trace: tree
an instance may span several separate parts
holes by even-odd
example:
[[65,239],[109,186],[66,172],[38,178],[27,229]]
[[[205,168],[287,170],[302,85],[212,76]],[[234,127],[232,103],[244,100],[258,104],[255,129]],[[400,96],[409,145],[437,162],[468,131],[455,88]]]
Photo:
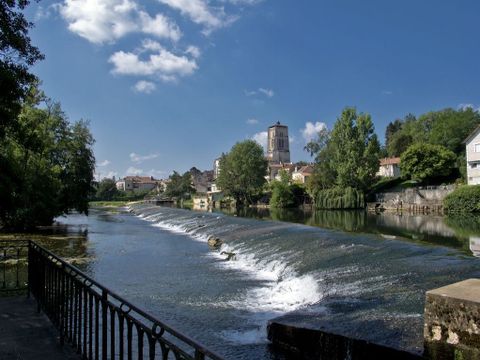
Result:
[[396,133],[401,130],[403,124],[402,120],[398,119],[397,119],[393,122],[391,122],[387,125],[385,133],[385,147],[388,148],[390,143],[392,139],[395,134]]
[[[2,142],[0,181],[0,223],[5,227],[20,230],[51,224],[55,217],[67,213],[72,209],[88,214],[88,199],[93,190],[93,174],[95,162],[92,149],[93,139],[85,122],[69,123],[59,104],[54,103],[48,99],[38,89],[32,88],[16,121],[16,128],[6,130],[6,135]],[[45,103],[45,109],[39,106],[40,102]]]
[[7,1],[0,1],[0,139],[4,138],[6,129],[13,126],[21,109],[22,103],[26,98],[30,85],[36,81],[36,77],[28,71],[28,68],[44,57],[37,48],[31,44],[31,40],[28,36],[28,30],[34,25],[26,20],[22,12],[29,3],[29,0],[9,0]]
[[221,157],[220,162],[220,173],[217,180],[217,185],[224,191],[225,195],[233,197],[238,205],[249,204],[253,202],[255,196],[259,194],[265,181],[265,177],[267,170],[267,162],[264,156],[263,149],[259,144],[252,140],[245,140],[234,145],[229,153]]
[[379,167],[379,160],[380,145],[374,130],[374,126],[369,114],[357,114],[356,109],[352,108],[345,108],[332,129],[331,135],[327,145],[330,157],[329,162],[331,167],[336,174],[336,185],[342,188],[351,187],[362,191],[367,189],[372,183],[375,177]]
[[195,193],[195,190],[192,185],[192,175],[188,171],[181,175],[178,172],[174,171],[172,175],[169,176],[169,182],[166,187],[165,194],[167,197],[171,197],[176,198],[181,200],[190,198],[191,194]]
[[109,201],[113,200],[119,196],[119,192],[116,186],[115,180],[106,178],[99,182],[96,193],[96,199],[99,200]]
[[283,169],[279,171],[280,179],[279,181],[277,180],[272,181],[271,185],[272,191],[272,195],[270,201],[270,206],[276,208],[286,208],[295,206],[295,196],[290,185],[290,176],[288,172]]
[[456,157],[454,153],[443,146],[439,145],[425,144],[418,143],[411,146],[402,154],[400,166],[403,176],[424,182],[435,177],[447,176],[450,175],[455,164]]

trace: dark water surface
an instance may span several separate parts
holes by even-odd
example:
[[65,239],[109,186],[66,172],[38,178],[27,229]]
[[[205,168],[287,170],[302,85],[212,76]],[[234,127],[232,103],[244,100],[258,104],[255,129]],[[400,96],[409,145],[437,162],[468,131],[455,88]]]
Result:
[[[330,321],[337,330],[376,340],[380,339],[386,344],[415,351],[421,347],[422,317],[425,291],[467,278],[480,276],[480,260],[474,257],[470,249],[475,242],[475,225],[464,225],[469,219],[455,219],[462,231],[460,235],[445,219],[430,217],[394,217],[342,212],[295,215],[298,222],[316,226],[274,221],[264,219],[292,220],[292,215],[258,213],[251,215],[264,220],[146,205],[132,207],[134,214],[122,211],[116,214],[94,209],[89,217],[74,215],[59,219],[60,228],[44,229],[51,233],[69,233],[68,238],[44,240],[49,248],[70,259],[96,279],[154,315],[230,359],[277,359],[283,357],[270,351],[266,337],[266,323],[269,319],[288,314],[289,321],[312,326],[323,321]],[[219,251],[211,250],[206,243],[209,236],[219,237],[225,242]],[[236,261],[226,261],[221,251],[235,252]],[[347,231],[332,230],[326,228],[341,228]]]

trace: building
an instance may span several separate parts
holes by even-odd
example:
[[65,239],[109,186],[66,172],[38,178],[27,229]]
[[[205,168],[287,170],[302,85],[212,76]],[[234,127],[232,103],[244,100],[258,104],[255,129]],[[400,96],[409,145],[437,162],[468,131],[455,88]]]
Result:
[[480,184],[480,126],[476,128],[464,142],[466,145],[467,176],[467,183],[470,185],[476,185]]
[[309,165],[306,165],[306,166],[299,167],[301,168],[296,167],[292,174],[292,181],[296,183],[305,184],[310,176],[312,176],[313,172],[313,166]]
[[266,177],[265,177],[267,181],[278,180],[278,181],[281,179],[279,174],[281,170],[283,170],[290,174],[295,170],[295,165],[290,163],[286,164],[282,163],[277,164],[275,163],[269,163],[267,171],[268,171],[268,173]]
[[157,180],[150,176],[126,176],[126,177],[116,182],[116,186],[118,190],[123,191],[149,191],[157,188],[158,182]]
[[217,179],[220,173],[220,162],[221,158],[218,158],[214,160],[213,169],[213,174],[214,172],[213,179],[215,180]]
[[268,129],[267,160],[271,163],[277,164],[282,163],[290,163],[289,139],[288,132],[288,126],[282,125],[278,122],[274,125],[269,127]]
[[400,165],[400,158],[398,157],[394,157],[390,158],[384,158],[380,160],[380,164],[379,169],[376,175],[382,177],[393,177],[391,178],[399,177],[401,176]]

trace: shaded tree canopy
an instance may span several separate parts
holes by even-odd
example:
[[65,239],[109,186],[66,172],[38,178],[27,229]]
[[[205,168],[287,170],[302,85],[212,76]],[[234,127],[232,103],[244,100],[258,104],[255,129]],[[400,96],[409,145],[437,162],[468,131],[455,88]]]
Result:
[[85,121],[70,123],[59,105],[46,98],[36,87],[32,87],[17,119],[16,130],[9,129],[1,143],[0,202],[0,222],[4,227],[22,230],[41,225],[50,225],[55,217],[75,210],[87,214],[89,198],[93,190],[93,176],[95,165],[95,160],[92,149],[94,141]]
[[192,176],[190,170],[181,175],[177,172],[175,170],[172,175],[169,176],[169,182],[166,187],[165,194],[166,196],[175,198],[180,199],[186,199],[190,198],[191,194],[195,193],[195,190],[192,185]]
[[44,57],[37,48],[33,46],[27,32],[34,25],[28,22],[22,12],[29,3],[29,0],[4,0],[0,2],[0,139],[4,137],[6,129],[15,125],[17,115],[20,113],[22,101],[26,98],[30,85],[35,82],[36,77],[29,72],[29,67],[33,65]]
[[324,132],[320,134],[315,146],[310,146],[307,150],[312,149],[316,151],[316,161],[314,173],[308,184],[309,193],[313,196],[317,190],[326,189],[336,186],[343,188],[351,187],[355,189],[364,190],[371,185],[379,166],[380,144],[374,130],[374,126],[369,114],[357,113],[356,109],[347,107],[342,112],[330,133]]
[[267,170],[267,162],[264,156],[263,149],[259,144],[252,140],[245,140],[234,145],[228,154],[221,156],[220,163],[220,173],[217,180],[217,185],[223,190],[226,195],[231,196],[236,200],[237,204],[251,204],[255,196],[260,193],[265,182],[265,178]]
[[411,146],[401,155],[401,164],[400,164],[403,176],[408,177],[415,180],[424,181],[434,177],[447,176],[451,173],[455,163],[456,156],[452,151],[441,145],[425,144],[418,143]]

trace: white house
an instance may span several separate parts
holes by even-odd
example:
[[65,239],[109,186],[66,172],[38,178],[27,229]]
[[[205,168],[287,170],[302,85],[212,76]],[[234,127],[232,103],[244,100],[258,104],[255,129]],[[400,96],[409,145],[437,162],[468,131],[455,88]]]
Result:
[[470,185],[476,185],[480,184],[480,126],[476,128],[464,142],[466,145],[467,176],[467,183]]
[[395,157],[391,158],[384,158],[380,160],[380,164],[379,169],[376,175],[382,177],[398,177],[401,175],[400,168],[400,158],[398,157]]
[[152,177],[148,176],[147,177],[141,176],[126,176],[125,178],[120,180],[116,182],[116,186],[118,190],[123,191],[143,191],[155,189],[157,186],[158,181]]
[[305,184],[307,180],[313,173],[313,168],[311,165],[307,165],[299,168],[296,167],[293,173],[292,174],[292,181],[298,183]]

